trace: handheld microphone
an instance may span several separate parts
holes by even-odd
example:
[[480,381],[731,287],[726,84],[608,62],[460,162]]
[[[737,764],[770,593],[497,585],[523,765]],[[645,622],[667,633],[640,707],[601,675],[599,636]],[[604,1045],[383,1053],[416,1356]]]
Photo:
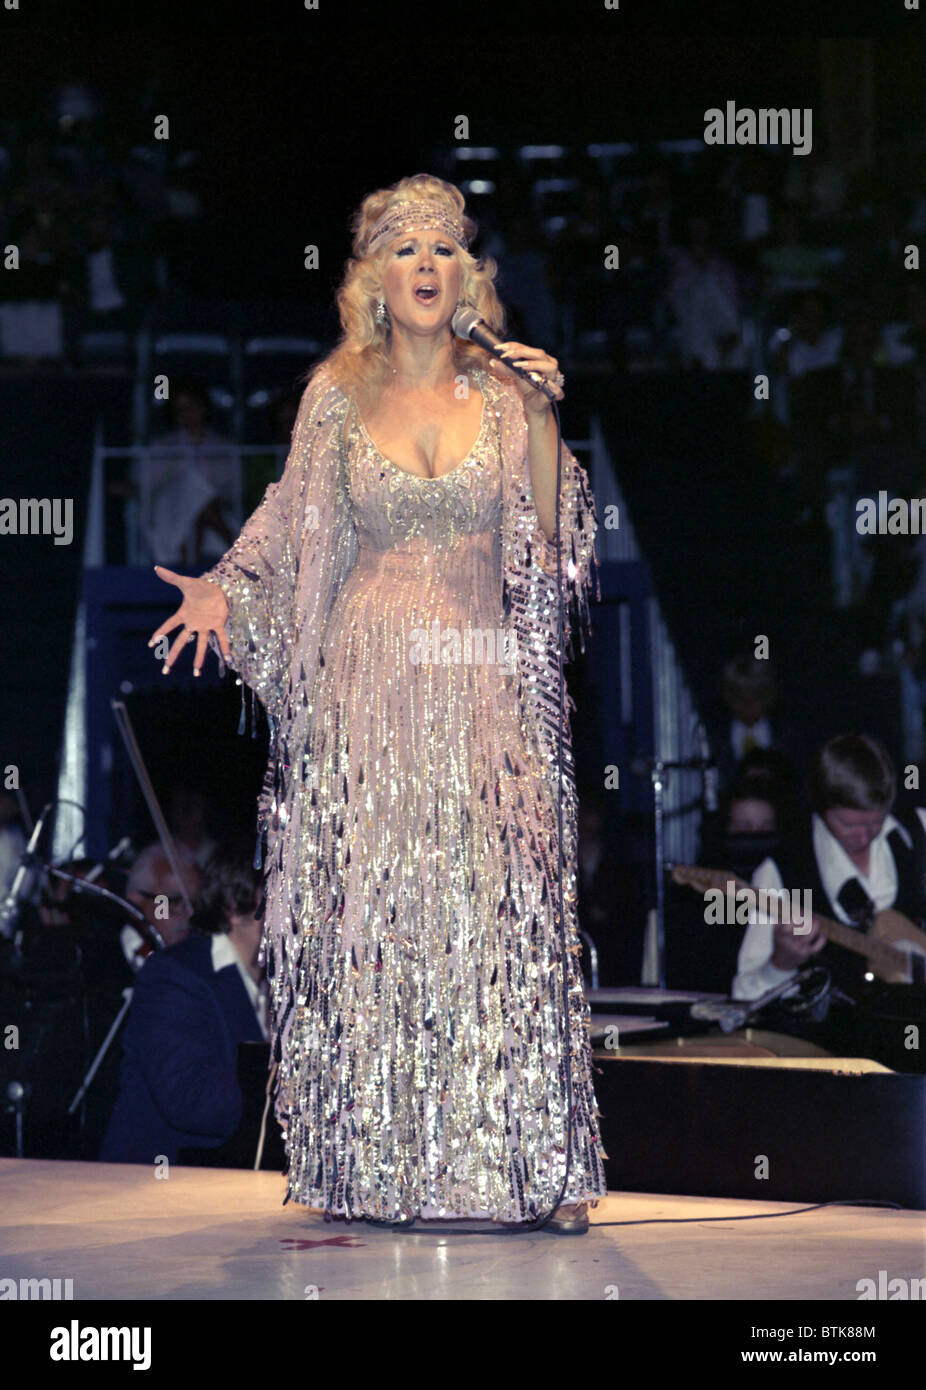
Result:
[[483,348],[540,391],[552,402],[556,400],[554,389],[544,376],[534,371],[509,362],[498,349],[502,341],[484,321],[476,309],[469,306],[462,306],[455,311],[451,323],[451,327],[456,336],[472,341]]

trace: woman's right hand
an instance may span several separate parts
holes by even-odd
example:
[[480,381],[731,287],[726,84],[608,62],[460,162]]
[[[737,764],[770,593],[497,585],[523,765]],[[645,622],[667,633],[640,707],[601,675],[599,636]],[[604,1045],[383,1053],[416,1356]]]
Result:
[[221,588],[213,582],[178,574],[156,564],[155,571],[162,580],[179,588],[182,594],[182,602],[174,614],[156,629],[148,643],[149,649],[181,623],[184,627],[169,650],[162,673],[166,674],[171,668],[182,650],[195,634],[196,638],[196,650],[194,658],[194,676],[199,676],[207,649],[210,632],[215,632],[221,652],[226,661],[230,659],[230,652],[225,626],[229,611],[227,599]]

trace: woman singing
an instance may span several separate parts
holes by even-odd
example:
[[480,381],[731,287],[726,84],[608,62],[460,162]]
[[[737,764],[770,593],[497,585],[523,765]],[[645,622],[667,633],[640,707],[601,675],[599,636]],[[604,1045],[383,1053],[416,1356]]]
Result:
[[[563,965],[559,925],[557,584],[555,539],[556,423],[546,396],[450,328],[457,304],[471,305],[498,334],[505,328],[492,260],[476,260],[467,249],[476,230],[458,189],[439,178],[419,174],[366,197],[353,220],[353,251],[338,296],[343,338],[307,379],[282,480],[271,486],[228,553],[199,580],[157,569],[183,592],[182,604],[150,642],[182,625],[163,670],[194,637],[197,675],[210,644],[265,706],[272,745],[257,818],[266,844],[264,948],[271,991],[277,1113],[287,1142],[289,1197],[334,1217],[396,1223],[469,1217],[523,1224],[551,1210],[564,1183],[567,1139]],[[567,719],[564,726],[563,891],[569,985],[572,1153],[569,1182],[550,1228],[569,1233],[588,1229],[588,1202],[606,1194],[575,913],[575,789]],[[564,632],[575,609],[587,625],[596,522],[585,473],[564,445],[560,510]],[[525,363],[562,389],[556,360],[541,349],[509,342],[507,360]]]

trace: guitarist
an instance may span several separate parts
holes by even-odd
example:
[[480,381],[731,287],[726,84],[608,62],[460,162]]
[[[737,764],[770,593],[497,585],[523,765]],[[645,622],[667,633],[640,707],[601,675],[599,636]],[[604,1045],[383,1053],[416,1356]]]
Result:
[[[863,931],[872,914],[892,907],[918,923],[926,914],[923,873],[926,868],[926,808],[892,812],[896,793],[896,772],[890,756],[879,740],[864,734],[846,734],[830,739],[815,753],[807,786],[813,813],[806,833],[795,840],[796,848],[760,863],[751,881],[755,888],[811,889],[813,909]],[[741,945],[732,992],[734,998],[751,1000],[783,981],[812,960],[829,969],[835,985],[852,998],[858,998],[869,962],[826,939],[815,920],[810,934],[794,934],[795,923],[768,924],[757,921],[748,926]]]

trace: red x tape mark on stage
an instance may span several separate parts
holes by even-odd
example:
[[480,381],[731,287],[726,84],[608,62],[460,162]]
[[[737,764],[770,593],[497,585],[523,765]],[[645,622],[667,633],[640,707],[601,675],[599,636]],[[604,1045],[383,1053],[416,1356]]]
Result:
[[330,1238],[315,1240],[307,1239],[285,1238],[280,1243],[292,1250],[303,1250],[323,1246],[337,1246],[343,1248],[353,1248],[365,1246],[365,1242],[359,1241],[356,1237],[345,1235],[341,1235]]

